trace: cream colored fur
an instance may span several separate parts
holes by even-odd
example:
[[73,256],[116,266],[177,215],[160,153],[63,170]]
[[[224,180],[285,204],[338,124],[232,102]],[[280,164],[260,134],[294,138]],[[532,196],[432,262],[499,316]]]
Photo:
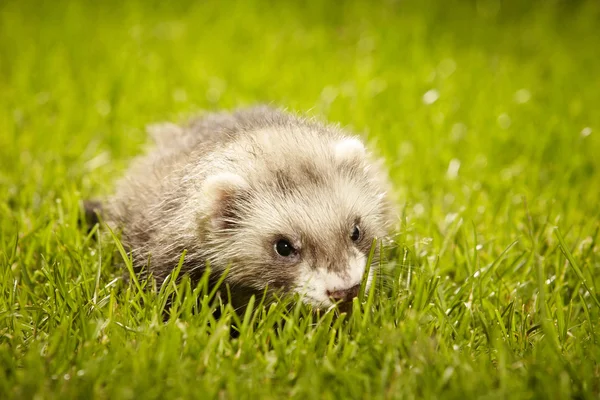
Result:
[[[382,239],[387,235],[391,220],[387,176],[379,161],[368,152],[359,138],[348,134],[341,129],[270,108],[261,107],[230,113],[211,114],[184,126],[169,124],[155,125],[150,129],[156,145],[151,151],[135,160],[108,203],[106,219],[114,227],[122,230],[123,241],[132,253],[137,270],[150,272],[161,282],[177,264],[183,251],[187,250],[183,271],[195,278],[200,277],[208,261],[216,277],[231,265],[226,281],[241,297],[264,290],[303,294],[306,302],[320,306],[329,306],[328,293],[358,284],[363,276],[367,257],[374,239]],[[275,252],[273,243],[282,238],[288,240],[298,251],[298,257],[286,259]],[[356,223],[363,237],[356,243],[349,238]]]

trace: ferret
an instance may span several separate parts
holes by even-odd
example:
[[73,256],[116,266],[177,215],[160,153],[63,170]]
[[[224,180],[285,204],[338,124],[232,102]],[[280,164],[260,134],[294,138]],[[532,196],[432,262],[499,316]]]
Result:
[[262,106],[233,112],[212,113],[183,125],[166,123],[147,128],[156,145],[150,151],[134,160],[124,177],[118,182],[115,193],[102,207],[103,218],[111,228],[120,231],[123,244],[131,252],[134,268],[141,274],[151,274],[159,284],[173,271],[186,251],[181,271],[197,281],[209,265],[212,274],[217,277],[227,271],[224,282],[229,285],[233,300],[241,305],[252,295],[274,294],[299,295],[303,302],[318,308],[327,308],[337,303],[347,303],[357,296],[363,277],[368,289],[379,266],[378,250],[368,269],[367,262],[371,249],[387,237],[392,222],[388,180],[382,161],[367,151],[362,141],[338,127],[269,107]]

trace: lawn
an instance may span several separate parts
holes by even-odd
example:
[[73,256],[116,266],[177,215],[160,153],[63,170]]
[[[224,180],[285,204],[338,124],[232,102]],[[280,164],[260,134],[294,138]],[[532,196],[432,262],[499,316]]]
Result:
[[[0,2],[0,398],[98,398],[111,399],[224,398],[598,398],[600,394],[600,72],[600,4],[596,1],[432,0],[330,2],[253,0],[236,2],[86,1],[4,0]],[[384,266],[389,272],[387,280],[354,304],[354,313],[337,319],[332,312],[313,317],[303,306],[287,311],[284,303],[237,316],[228,306],[218,304],[202,284],[170,283],[159,290],[150,282],[129,281],[115,240],[97,240],[98,231],[87,232],[79,224],[82,200],[107,196],[129,161],[146,143],[145,125],[158,121],[177,121],[204,110],[228,109],[267,102],[338,123],[364,136],[386,160],[399,200],[399,229]],[[174,304],[165,319],[165,302],[170,298]]]

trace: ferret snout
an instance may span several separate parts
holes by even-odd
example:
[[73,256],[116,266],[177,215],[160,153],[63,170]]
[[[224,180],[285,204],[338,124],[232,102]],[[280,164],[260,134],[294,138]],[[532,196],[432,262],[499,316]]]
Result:
[[[335,303],[342,305],[351,303],[353,298],[357,297],[359,293],[362,279],[364,278],[366,261],[366,257],[357,251],[353,251],[344,261],[345,267],[338,266],[333,271],[327,267],[315,268],[309,268],[306,274],[301,274],[298,283],[297,290],[299,293],[307,295],[308,302],[321,306],[329,306]],[[369,283],[367,279],[367,290]]]
[[358,296],[360,288],[360,283],[347,289],[331,291],[327,290],[327,296],[337,303],[339,301],[344,302],[350,302],[354,298]]

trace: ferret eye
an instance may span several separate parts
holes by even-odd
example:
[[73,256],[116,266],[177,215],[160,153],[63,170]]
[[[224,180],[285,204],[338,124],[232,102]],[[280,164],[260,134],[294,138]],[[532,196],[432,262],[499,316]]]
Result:
[[361,236],[361,232],[358,226],[356,224],[353,228],[353,230],[350,236],[351,240],[355,242],[359,240]]
[[274,248],[275,250],[280,256],[285,257],[289,257],[295,253],[295,249],[294,248],[290,243],[290,242],[284,239],[280,239],[275,243]]

